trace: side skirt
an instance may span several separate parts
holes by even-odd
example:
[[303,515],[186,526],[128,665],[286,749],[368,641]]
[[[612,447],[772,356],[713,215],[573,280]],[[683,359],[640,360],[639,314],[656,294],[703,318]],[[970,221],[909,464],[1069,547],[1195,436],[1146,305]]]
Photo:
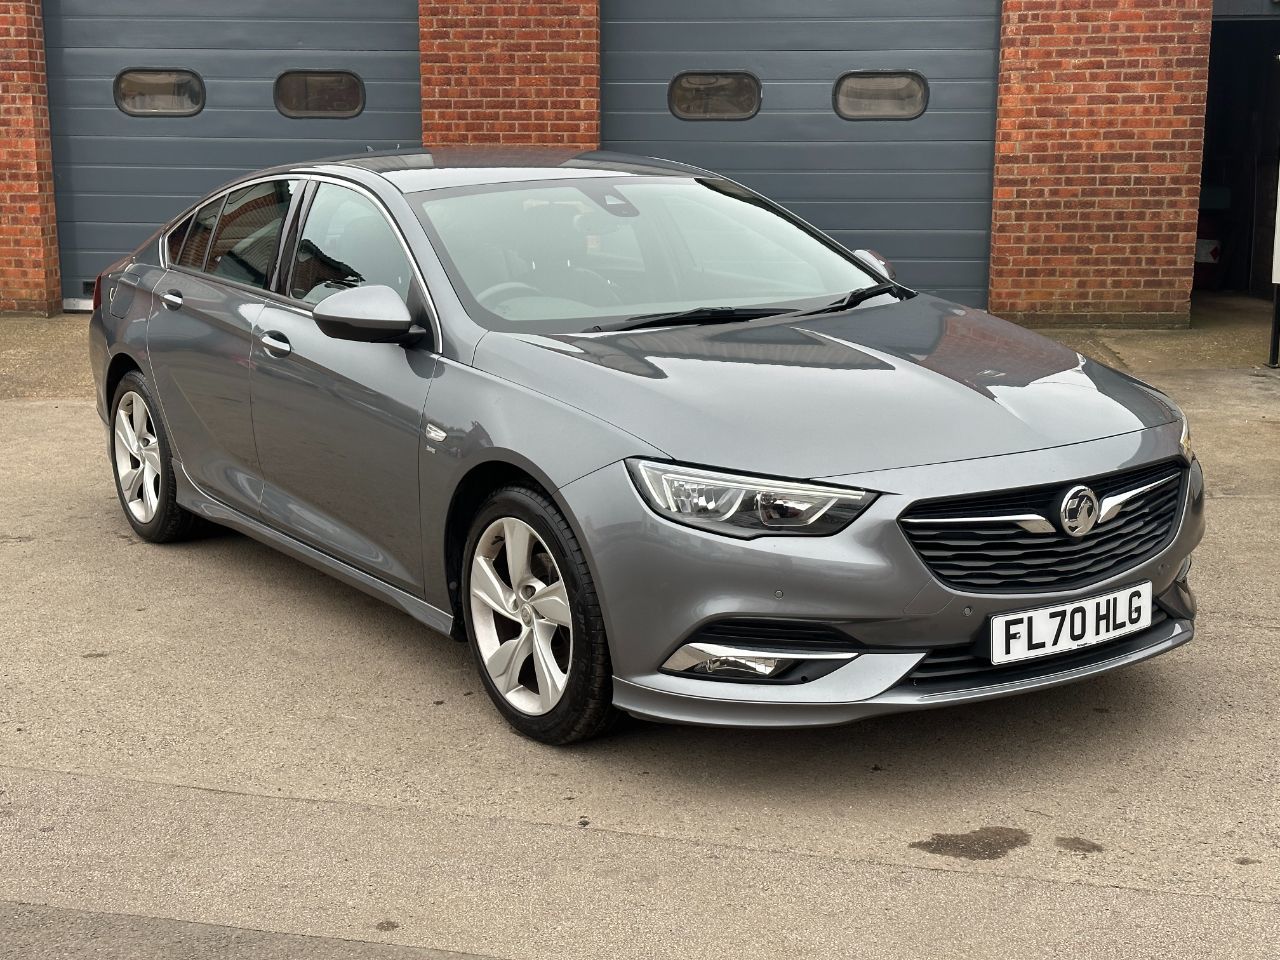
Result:
[[449,636],[453,625],[453,616],[409,593],[386,583],[207,496],[189,478],[182,463],[175,459],[173,465],[178,488],[177,499],[180,505],[194,514],[242,533],[330,575],[366,593],[401,609],[427,627]]

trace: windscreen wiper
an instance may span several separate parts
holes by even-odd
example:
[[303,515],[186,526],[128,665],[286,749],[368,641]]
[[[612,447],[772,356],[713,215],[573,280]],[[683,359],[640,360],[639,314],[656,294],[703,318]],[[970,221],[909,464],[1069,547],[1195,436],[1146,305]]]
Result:
[[837,312],[847,310],[876,297],[888,294],[893,294],[900,300],[906,299],[913,294],[908,289],[893,281],[877,283],[872,286],[855,290],[839,300],[825,306],[792,314],[797,317],[804,317]]
[[766,307],[752,307],[703,306],[683,311],[637,315],[614,324],[592,326],[591,332],[609,332],[639,329],[649,327],[733,322],[775,316],[789,312],[786,308]]

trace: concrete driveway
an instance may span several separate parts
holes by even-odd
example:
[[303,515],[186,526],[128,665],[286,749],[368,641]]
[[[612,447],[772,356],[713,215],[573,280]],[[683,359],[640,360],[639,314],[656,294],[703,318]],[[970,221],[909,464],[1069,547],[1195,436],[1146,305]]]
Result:
[[1210,486],[1209,531],[1192,573],[1203,607],[1195,643],[1140,667],[1041,695],[804,733],[729,732],[631,723],[613,738],[566,751],[542,747],[510,734],[488,703],[465,649],[390,608],[231,533],[168,548],[139,543],[117,507],[85,368],[84,317],[0,322],[0,835],[0,957],[695,957],[1275,957],[1280,925],[1280,378],[1258,366],[1264,331],[1249,311],[1224,301],[1191,333],[1062,334],[1069,343],[1168,388],[1190,413]]

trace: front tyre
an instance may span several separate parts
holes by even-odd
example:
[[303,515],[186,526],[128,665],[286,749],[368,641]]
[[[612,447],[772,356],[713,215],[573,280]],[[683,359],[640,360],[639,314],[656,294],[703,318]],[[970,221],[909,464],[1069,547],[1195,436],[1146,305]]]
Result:
[[463,608],[467,637],[483,682],[496,707],[519,733],[541,742],[560,746],[604,733],[617,716],[612,704],[611,668],[598,598],[581,549],[565,518],[546,496],[530,487],[514,486],[498,490],[484,503],[473,520],[463,557]]
[[172,451],[164,426],[157,413],[158,406],[149,384],[139,372],[130,372],[124,376],[116,389],[111,406],[111,427],[108,445],[118,496],[127,520],[138,535],[149,542],[170,542],[188,538],[194,529],[196,518],[177,504],[176,483],[171,461]]

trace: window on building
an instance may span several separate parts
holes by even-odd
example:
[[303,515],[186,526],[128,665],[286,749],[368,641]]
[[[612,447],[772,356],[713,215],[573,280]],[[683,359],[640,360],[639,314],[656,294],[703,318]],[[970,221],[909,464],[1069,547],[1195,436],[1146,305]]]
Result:
[[350,118],[362,113],[365,103],[364,83],[356,74],[346,71],[298,71],[282,73],[275,82],[274,97],[276,106],[280,113],[291,118]]
[[179,257],[176,261],[177,265],[197,270],[202,270],[210,240],[225,198],[225,194],[211,200],[197,211],[192,221]]
[[299,181],[293,180],[273,180],[248,186],[229,194],[214,237],[205,269],[210,274],[266,290],[270,281],[284,221]]
[[677,75],[671,82],[668,92],[669,109],[676,117],[687,120],[744,120],[753,116],[759,111],[761,103],[761,87],[759,79],[747,72],[724,72],[692,71]]
[[397,234],[379,208],[369,199],[350,189],[332,183],[319,183],[299,241],[289,286],[290,296],[314,305],[339,290],[366,285],[386,285],[397,291],[408,305],[413,273],[410,262]]
[[835,83],[833,91],[834,111],[845,120],[883,119],[908,120],[917,118],[926,110],[928,99],[928,83],[922,75],[913,71],[852,71],[841,76]]
[[145,117],[189,117],[199,113],[205,105],[205,89],[201,77],[190,70],[172,69],[138,69],[126,70],[117,75],[114,82],[114,96],[117,107],[127,115]]

